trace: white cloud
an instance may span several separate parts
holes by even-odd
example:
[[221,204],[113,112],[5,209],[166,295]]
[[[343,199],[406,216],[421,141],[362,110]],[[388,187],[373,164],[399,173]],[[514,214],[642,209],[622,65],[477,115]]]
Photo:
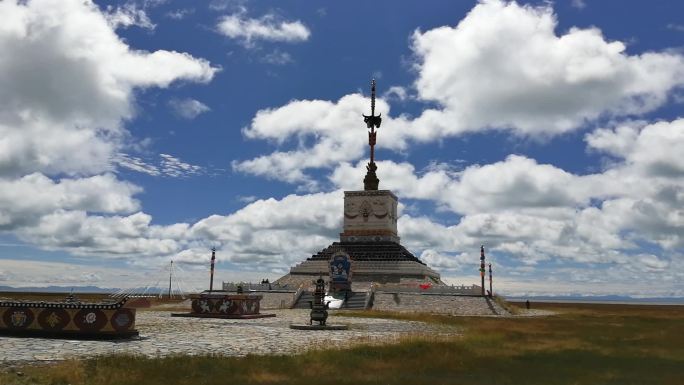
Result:
[[267,14],[257,19],[248,18],[246,14],[246,9],[242,8],[239,12],[220,18],[217,27],[219,33],[230,38],[241,40],[245,46],[249,47],[253,45],[255,41],[259,40],[285,42],[299,42],[308,40],[311,33],[309,29],[300,21],[285,21],[273,14]]
[[[204,263],[209,245],[219,246],[222,261],[280,271],[334,241],[341,226],[342,190],[258,200],[231,214],[210,216],[192,224],[155,225],[133,197],[140,189],[109,174],[112,162],[155,175],[197,173],[202,169],[163,153],[159,166],[129,155],[115,160],[128,134],[121,124],[131,117],[135,88],[164,87],[177,80],[209,81],[216,70],[205,61],[180,53],[134,51],[118,38],[99,9],[91,3],[46,1],[0,3],[0,47],[14,54],[0,57],[0,97],[9,103],[0,109],[0,221],[21,239],[39,247],[90,257],[119,258],[145,266],[173,256],[181,262]],[[650,283],[660,278],[681,292],[684,215],[684,167],[677,151],[683,146],[683,120],[650,124],[633,123],[597,130],[585,138],[590,149],[612,157],[604,171],[581,176],[516,154],[498,162],[455,169],[438,165],[417,172],[411,164],[380,161],[381,188],[393,188],[401,198],[428,200],[458,215],[449,226],[421,216],[402,215],[397,226],[407,247],[450,274],[468,271],[473,252],[484,242],[493,261],[509,259],[529,267],[529,272],[541,272],[545,261],[594,264],[608,277],[602,278],[583,269],[560,272],[577,286],[641,278]],[[413,36],[423,52],[417,89],[421,97],[442,103],[442,110],[429,110],[418,118],[392,117],[385,101],[377,100],[384,119],[379,135],[379,149],[403,150],[409,140],[430,140],[471,129],[465,126],[444,127],[445,118],[469,115],[463,121],[481,130],[499,121],[519,134],[536,132],[542,118],[549,122],[549,135],[574,128],[577,121],[593,118],[580,91],[564,113],[552,108],[539,113],[539,120],[509,85],[507,75],[531,90],[534,98],[551,97],[544,85],[529,86],[532,77],[521,76],[516,55],[492,40],[492,31],[512,31],[509,39],[529,38],[520,50],[548,63],[551,76],[560,68],[576,70],[574,81],[594,76],[595,92],[613,96],[612,102],[598,103],[596,111],[616,114],[636,96],[647,96],[637,112],[656,106],[667,93],[674,75],[669,71],[638,74],[623,72],[656,61],[666,69],[677,56],[654,54],[627,57],[616,43],[607,43],[595,30],[570,32],[559,38],[553,34],[554,21],[548,10],[492,1],[479,5],[457,28],[446,27]],[[271,140],[281,148],[272,154],[233,164],[238,170],[299,183],[307,183],[306,168],[334,168],[330,180],[341,188],[360,189],[364,162],[353,163],[366,153],[365,129],[360,114],[367,111],[367,99],[354,93],[336,101],[293,101],[286,106],[260,111],[243,133],[247,138]],[[433,42],[457,40],[474,30],[479,44],[477,53],[498,53],[511,62],[512,76],[499,68],[490,71],[512,100],[495,99],[491,102],[502,109],[488,118],[467,104],[454,105],[463,89],[450,87],[451,64],[472,70],[479,59],[465,56],[457,63]],[[559,93],[555,100],[566,103],[564,92],[574,91],[567,77],[549,76]],[[502,23],[479,25],[477,15],[486,11]],[[472,98],[483,98],[494,87],[485,81]],[[559,44],[572,44],[580,55],[554,51]],[[605,72],[598,71],[592,60],[613,59]],[[519,17],[522,30],[517,35],[508,17]],[[664,76],[645,87],[640,82],[653,74]],[[448,68],[426,70],[438,57]],[[441,86],[445,91],[439,100],[429,95]],[[74,279],[86,281],[95,277],[87,271]],[[555,61],[543,56],[546,49],[560,57]],[[616,71],[623,74],[618,82],[609,75]],[[642,243],[652,245],[655,251],[644,252]],[[29,75],[36,71],[43,78],[33,81]],[[595,51],[586,49],[587,41],[595,45]],[[532,65],[530,72],[543,70]]]
[[420,98],[442,104],[441,119],[426,129],[430,138],[493,127],[511,129],[515,134],[549,136],[575,129],[602,115],[620,116],[646,113],[664,104],[671,89],[684,84],[684,60],[681,55],[670,53],[647,53],[631,56],[625,53],[625,45],[618,41],[607,41],[597,28],[584,29],[572,28],[565,34],[556,35],[557,20],[550,6],[521,6],[514,2],[491,0],[481,2],[455,27],[440,27],[425,32],[415,31],[412,40],[412,47],[418,59],[417,68],[419,76],[415,84]]
[[107,257],[129,259],[133,257],[148,257],[169,256],[181,250],[181,241],[187,229],[188,224],[176,224],[169,226],[161,226],[151,225],[151,216],[140,212],[125,216],[108,216],[88,215],[85,211],[73,211],[56,211],[40,218],[38,224],[29,228],[19,229],[16,233],[21,239],[49,250],[65,250],[75,255]]
[[200,166],[187,163],[182,161],[177,157],[167,154],[159,154],[159,161],[154,164],[150,161],[144,160],[142,158],[120,153],[115,160],[118,166],[124,168],[153,176],[161,176],[174,178],[205,174],[207,170]]
[[174,177],[185,177],[199,174],[204,173],[204,169],[199,166],[186,163],[175,157],[168,154],[163,154],[163,153],[159,155],[162,158],[160,168],[162,173],[167,176]]
[[[341,162],[361,157],[364,152],[364,127],[358,123],[363,121],[360,113],[368,103],[359,94],[344,96],[336,103],[321,101],[294,101],[283,107],[271,110],[262,110],[257,113],[250,126],[242,130],[246,138],[271,140],[281,144],[291,136],[299,139],[296,151],[279,151],[250,160],[233,163],[233,168],[239,171],[265,176],[294,183],[307,183],[312,181],[301,171],[308,168],[330,167]],[[311,137],[317,137],[314,145],[306,144]],[[359,127],[357,130],[340,127]],[[355,124],[345,124],[348,122],[355,122]],[[379,101],[378,105],[385,105]]]
[[290,195],[280,200],[270,199],[258,200],[227,216],[214,215],[199,221],[190,228],[194,237],[224,244],[224,254],[228,254],[231,261],[273,265],[284,268],[307,257],[329,244],[336,238],[341,228],[342,190],[300,196]]
[[293,58],[289,53],[281,51],[277,49],[262,56],[260,60],[266,63],[270,64],[279,65],[283,65],[288,64],[293,62]]
[[209,9],[215,11],[223,11],[229,8],[234,7],[240,9],[247,0],[211,0],[209,4]]
[[251,203],[257,200],[257,197],[252,195],[248,195],[250,196],[239,196],[238,195],[237,200],[244,203]]
[[668,29],[680,32],[684,32],[684,25],[680,24],[672,23],[670,23],[666,25]]
[[184,8],[182,9],[178,9],[171,11],[167,12],[165,16],[168,18],[175,20],[181,20],[185,18],[190,15],[194,14],[195,10],[194,8]]
[[34,224],[43,216],[58,210],[81,210],[100,213],[128,213],[139,209],[139,202],[131,197],[142,190],[138,187],[126,182],[119,181],[111,174],[98,175],[86,178],[76,179],[63,179],[57,182],[39,173],[34,173],[15,179],[0,179],[0,230],[15,230],[21,227],[29,227]]
[[155,165],[149,163],[139,157],[132,156],[122,153],[118,153],[115,162],[119,167],[142,173],[147,174],[153,176],[157,176],[161,174],[159,168]]
[[138,27],[150,30],[154,30],[156,26],[149,18],[144,9],[139,8],[135,3],[127,3],[115,8],[111,6],[107,7],[106,19],[114,29],[121,27],[126,28],[132,26],[138,26]]
[[399,86],[392,86],[383,94],[383,98],[390,100],[396,100],[403,101],[407,99],[408,98],[408,94],[407,90],[403,87]]
[[90,212],[115,214],[120,213],[129,213],[139,209],[139,202],[132,197],[135,193],[141,192],[140,188],[129,183],[119,181],[111,174],[98,175],[86,178],[76,179],[62,179],[58,183],[39,173],[33,173],[18,179],[0,179],[0,230],[9,231],[17,231],[23,228],[30,229],[39,221],[42,216],[61,210],[82,210]]
[[[627,55],[624,42],[607,40],[597,28],[583,29],[573,28],[562,34],[556,34],[557,21],[550,6],[521,6],[514,2],[491,0],[478,3],[456,27],[445,26],[423,32],[415,31],[411,38],[411,46],[416,58],[415,66],[418,76],[414,84],[418,100],[438,104],[439,108],[428,108],[415,118],[403,115],[393,116],[385,100],[378,100],[377,110],[383,114],[383,125],[378,134],[378,147],[404,151],[410,142],[430,142],[457,135],[486,130],[507,130],[516,135],[544,139],[580,128],[603,117],[617,118],[644,114],[662,106],[674,90],[684,85],[684,57],[674,52],[649,52],[638,55]],[[282,146],[276,152],[234,164],[236,170],[295,183],[307,181],[306,169],[329,168],[340,162],[356,160],[364,154],[365,138],[353,133],[365,127],[358,117],[368,109],[368,100],[357,94],[349,94],[334,102],[319,100],[294,100],[283,106],[259,111],[244,132],[247,138],[272,140]],[[403,95],[395,87],[386,94],[392,97]],[[341,134],[338,127],[351,127]],[[297,146],[286,146],[294,142]]]
[[110,159],[121,146],[121,139],[128,135],[121,125],[122,121],[132,117],[133,90],[137,88],[166,87],[172,82],[180,80],[208,82],[217,69],[210,66],[208,62],[183,53],[164,51],[149,52],[132,49],[117,36],[103,13],[90,1],[35,0],[26,2],[7,1],[0,3],[0,50],[13,53],[0,57],[0,98],[4,101],[0,109],[0,175],[20,175],[37,171],[46,173],[93,174],[112,170]]
[[194,99],[187,98],[185,99],[170,99],[169,104],[175,113],[179,116],[186,119],[194,119],[199,115],[203,113],[207,112],[211,110],[208,106]]
[[[532,159],[517,155],[510,155],[503,161],[485,165],[472,165],[459,172],[454,172],[446,168],[435,167],[419,174],[409,162],[399,164],[389,161],[377,162],[381,188],[392,189],[405,198],[432,200],[452,211],[463,214],[509,210],[528,210],[561,208],[588,203],[590,196],[580,177],[568,173],[552,165],[541,165]],[[365,163],[361,161],[353,167],[347,163],[343,163],[333,171],[329,179],[336,185],[346,189],[358,188],[365,173]]]
[[571,6],[578,9],[584,9],[586,6],[586,4],[584,0],[571,0]]
[[[183,263],[206,263],[207,249],[215,245],[219,250],[219,259],[247,267],[257,265],[282,271],[288,266],[309,256],[337,238],[341,225],[342,191],[299,196],[291,195],[279,200],[273,199],[257,200],[228,215],[212,215],[193,224],[179,223],[163,226],[152,224],[151,216],[141,212],[124,215],[107,216],[87,213],[90,206],[104,212],[103,208],[123,214],[136,206],[127,207],[126,202],[116,202],[116,192],[112,191],[109,196],[93,197],[69,197],[73,202],[69,205],[58,202],[42,210],[42,215],[34,215],[34,222],[30,224],[16,224],[14,232],[21,240],[47,250],[61,250],[80,256],[121,259],[147,268],[163,263],[170,258]],[[46,189],[45,196],[55,192],[56,188]],[[17,207],[16,212],[26,213],[29,209]],[[40,210],[27,202],[25,206],[35,211]]]
[[[8,54],[0,56],[0,169],[0,228],[43,248],[65,250],[82,255],[102,255],[127,256],[131,253],[141,255],[166,255],[179,247],[177,239],[188,225],[152,226],[148,215],[137,212],[141,205],[133,196],[143,190],[133,184],[118,180],[112,172],[118,164],[153,173],[180,175],[199,172],[200,168],[170,156],[163,157],[159,168],[146,167],[142,160],[118,155],[130,137],[123,124],[134,115],[134,90],[152,87],[166,87],[176,81],[209,82],[217,70],[205,60],[192,57],[188,54],[161,50],[150,52],[130,48],[114,31],[115,26],[144,20],[137,8],[128,8],[108,14],[88,0],[0,1],[0,50]],[[133,19],[121,19],[122,15],[131,10]]]
[[[416,250],[430,250],[438,255],[452,255],[476,249],[480,243],[486,243],[494,252],[505,253],[525,264],[534,265],[540,262],[555,259],[587,263],[617,264],[645,272],[665,267],[684,243],[684,162],[675,149],[684,146],[684,119],[640,126],[619,126],[612,130],[600,129],[587,136],[587,144],[595,150],[610,154],[614,159],[606,170],[597,174],[574,175],[552,165],[539,164],[532,159],[512,154],[503,161],[485,165],[471,165],[457,172],[447,167],[432,167],[418,173],[411,164],[385,161],[377,163],[381,187],[391,189],[402,198],[427,200],[462,216],[458,224],[451,226],[439,225],[425,218],[414,218],[406,214],[399,219],[399,230],[405,242]],[[365,170],[362,161],[353,166],[345,162],[335,169],[329,179],[342,189],[358,189]],[[663,250],[657,255],[648,257],[641,251],[644,244],[653,244]]]

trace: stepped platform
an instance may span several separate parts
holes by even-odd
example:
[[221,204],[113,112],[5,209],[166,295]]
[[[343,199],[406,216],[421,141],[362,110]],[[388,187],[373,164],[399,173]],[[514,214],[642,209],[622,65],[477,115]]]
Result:
[[313,255],[290,269],[290,273],[277,280],[274,284],[292,286],[297,287],[302,284],[308,286],[314,278],[320,275],[328,276],[329,262],[333,254],[340,251],[348,254],[353,262],[353,282],[399,283],[414,282],[429,282],[435,285],[443,285],[439,274],[417,258],[403,246],[393,241],[382,241],[378,242],[368,241],[366,242],[335,242],[326,248]]

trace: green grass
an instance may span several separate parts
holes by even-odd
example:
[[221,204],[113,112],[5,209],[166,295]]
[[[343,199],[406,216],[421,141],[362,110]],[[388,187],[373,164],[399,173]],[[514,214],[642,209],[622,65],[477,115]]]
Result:
[[463,330],[463,336],[438,339],[427,337],[408,337],[393,345],[373,346],[358,346],[348,349],[317,350],[294,356],[250,356],[241,358],[205,357],[172,357],[151,359],[131,356],[112,356],[81,361],[71,361],[45,367],[27,367],[19,369],[26,374],[20,377],[13,373],[0,374],[0,384],[147,384],[151,385],[200,384],[425,384],[640,384],[684,384],[684,335],[681,331],[684,319],[684,308],[659,306],[565,305],[543,305],[559,314],[550,317],[520,318],[454,317],[424,314],[363,312],[344,315],[383,317],[452,325]]

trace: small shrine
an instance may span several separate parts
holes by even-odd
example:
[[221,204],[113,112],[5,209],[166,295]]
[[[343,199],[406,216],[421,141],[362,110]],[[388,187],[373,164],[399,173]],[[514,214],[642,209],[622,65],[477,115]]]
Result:
[[213,248],[211,262],[210,289],[199,294],[194,294],[190,295],[191,303],[191,313],[172,313],[171,316],[178,317],[213,318],[238,319],[247,319],[271,317],[275,317],[275,314],[264,314],[260,313],[260,302],[263,296],[254,294],[245,294],[239,286],[237,294],[230,294],[227,292],[213,290],[213,282],[215,259],[215,248]]
[[314,321],[318,322],[320,326],[326,326],[326,321],[328,317],[328,305],[325,301],[325,282],[321,277],[316,281],[316,285],[314,293],[314,300],[311,304],[310,321],[310,325],[313,325]]
[[87,302],[81,301],[71,294],[62,301],[28,301],[20,300],[0,301],[0,335],[7,335],[29,337],[83,339],[118,339],[138,336],[138,332],[135,327],[136,311],[135,307],[127,303],[127,296],[117,301]]
[[[329,302],[326,302],[326,284],[322,277],[319,277],[315,282],[315,287],[313,301],[310,302],[310,319],[309,324],[291,324],[289,328],[299,330],[347,330],[349,325],[337,325],[327,324]],[[314,324],[315,321],[319,324]]]

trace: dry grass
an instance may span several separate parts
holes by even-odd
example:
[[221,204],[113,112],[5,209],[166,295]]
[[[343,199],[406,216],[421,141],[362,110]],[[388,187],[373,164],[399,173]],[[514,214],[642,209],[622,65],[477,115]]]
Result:
[[680,331],[684,320],[684,307],[671,306],[565,305],[544,304],[543,308],[557,311],[556,316],[513,318],[456,317],[425,314],[364,312],[344,315],[383,317],[452,325],[463,330],[463,336],[442,338],[409,336],[389,345],[368,345],[342,349],[315,350],[292,356],[249,356],[241,358],[205,357],[171,357],[150,359],[130,356],[114,356],[67,362],[48,367],[28,367],[22,369],[27,375],[19,377],[12,373],[0,374],[0,384],[83,384],[104,385],[127,384],[171,385],[180,384],[324,384],[328,383],[343,384],[545,384],[662,384],[681,385],[684,377],[684,334]]

